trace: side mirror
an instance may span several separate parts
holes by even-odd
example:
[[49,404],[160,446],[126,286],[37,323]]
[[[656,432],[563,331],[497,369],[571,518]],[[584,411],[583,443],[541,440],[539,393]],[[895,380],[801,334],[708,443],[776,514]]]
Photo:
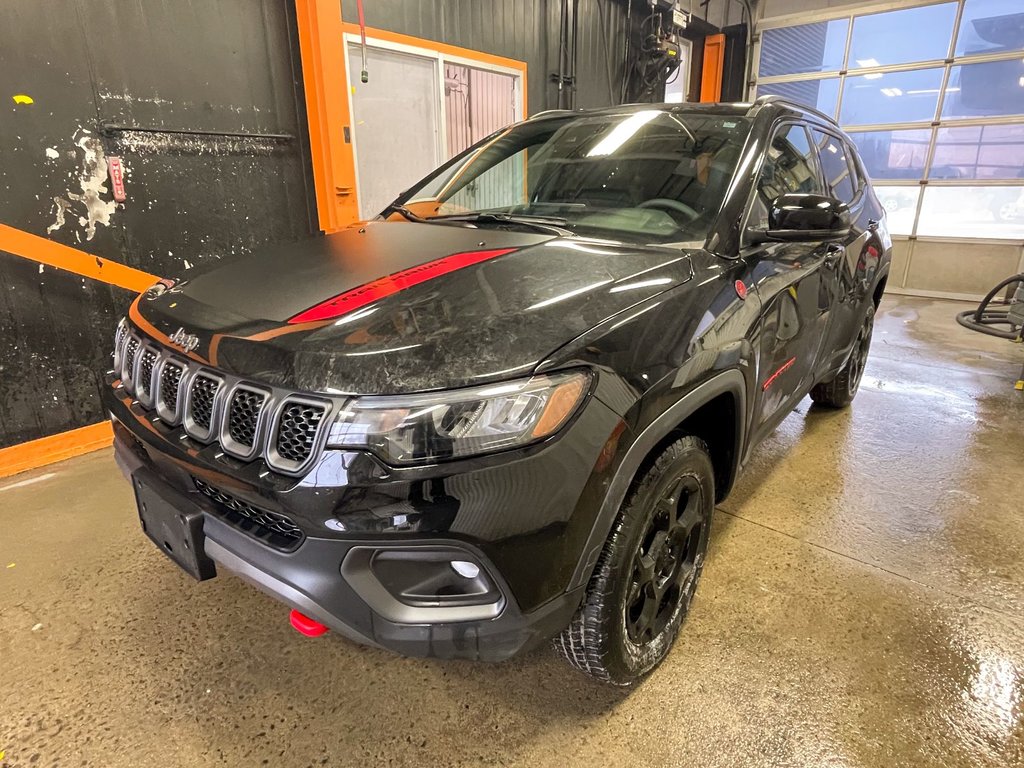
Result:
[[815,194],[791,193],[779,196],[772,204],[768,216],[768,230],[753,230],[749,232],[757,242],[778,241],[789,242],[834,239],[845,237],[850,232],[851,220],[848,205],[834,198]]

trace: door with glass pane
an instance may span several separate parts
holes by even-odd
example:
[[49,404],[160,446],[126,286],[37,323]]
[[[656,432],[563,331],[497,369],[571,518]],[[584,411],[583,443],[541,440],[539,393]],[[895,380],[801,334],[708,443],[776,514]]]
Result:
[[[832,306],[837,290],[836,272],[827,265],[830,258],[829,244],[824,242],[763,243],[757,250],[743,255],[758,278],[758,292],[765,304],[759,356],[755,414],[755,442],[775,426],[776,417],[788,411],[794,397],[804,395],[813,384],[822,347],[828,337]],[[761,229],[767,228],[769,208],[783,194],[825,194],[815,151],[805,128],[801,124],[787,123],[777,128],[764,160],[748,225]]]
[[[402,191],[432,171],[441,161],[439,118],[440,104],[440,85],[437,59],[368,45],[367,52],[368,83],[360,83],[360,67],[350,65],[348,69],[352,91],[352,115],[360,218],[372,218]],[[349,63],[359,62],[359,45],[349,43]]]

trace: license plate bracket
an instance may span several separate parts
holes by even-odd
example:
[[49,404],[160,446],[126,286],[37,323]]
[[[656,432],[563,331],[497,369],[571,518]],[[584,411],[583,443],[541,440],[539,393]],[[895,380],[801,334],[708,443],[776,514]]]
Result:
[[205,554],[202,510],[185,495],[168,488],[162,487],[141,473],[136,473],[133,480],[140,521],[144,532],[162,552],[195,579],[200,581],[212,578],[216,575],[215,563]]

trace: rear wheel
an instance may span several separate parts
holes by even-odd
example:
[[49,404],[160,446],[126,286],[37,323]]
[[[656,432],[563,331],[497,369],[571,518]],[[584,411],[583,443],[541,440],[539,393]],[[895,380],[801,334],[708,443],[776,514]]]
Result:
[[826,407],[837,408],[847,407],[856,395],[866,364],[871,342],[875,309],[873,305],[869,307],[850,356],[842,369],[831,381],[815,385],[809,394],[815,403]]
[[623,504],[593,574],[583,603],[568,627],[554,640],[555,649],[578,669],[602,681],[621,686],[633,685],[663,660],[675,640],[692,599],[703,567],[714,501],[714,470],[705,444],[695,437],[684,437],[672,443],[634,483]]

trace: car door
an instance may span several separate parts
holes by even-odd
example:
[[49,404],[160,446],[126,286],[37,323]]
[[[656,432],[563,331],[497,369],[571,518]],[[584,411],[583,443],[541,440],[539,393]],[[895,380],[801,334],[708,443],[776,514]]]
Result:
[[[838,259],[834,244],[814,240],[803,242],[768,242],[744,248],[743,255],[749,265],[764,307],[755,344],[758,354],[757,387],[754,397],[753,420],[755,442],[765,435],[813,385],[822,348],[830,332],[831,311],[836,293],[835,271],[830,266]],[[786,193],[827,194],[810,134],[800,122],[785,122],[776,127],[767,148],[748,217],[748,227],[766,228],[769,208],[775,199]]]
[[831,329],[822,358],[819,374],[825,375],[843,365],[857,336],[865,310],[869,292],[883,247],[877,235],[878,221],[881,217],[881,211],[876,210],[852,151],[847,143],[835,133],[813,127],[812,132],[828,193],[850,206],[851,230],[844,240],[831,244],[836,257],[830,268],[834,270],[837,289]]

